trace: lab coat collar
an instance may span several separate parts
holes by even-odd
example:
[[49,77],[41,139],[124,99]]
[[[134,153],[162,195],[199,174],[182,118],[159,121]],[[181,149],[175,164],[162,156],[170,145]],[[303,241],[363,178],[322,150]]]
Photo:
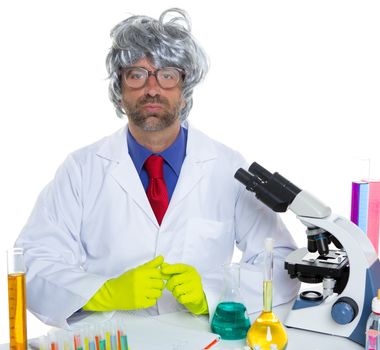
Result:
[[[192,126],[186,121],[181,124],[182,126],[188,129],[188,137],[186,151],[186,159],[188,156],[193,163],[201,162],[216,158],[217,153],[213,142],[204,134]],[[106,138],[104,143],[97,152],[98,156],[112,161],[119,162],[126,161],[129,157],[126,136],[128,131],[128,127],[127,125],[113,134]]]
[[[190,126],[188,122],[184,122],[182,126],[188,129],[188,137],[186,150],[186,154],[178,181],[161,226],[162,227],[170,222],[170,216],[171,208],[179,204],[196,186],[205,173],[211,168],[208,166],[203,166],[204,163],[213,160],[217,157],[217,152],[214,144],[212,140],[198,130]],[[128,152],[126,137],[128,125],[107,138],[99,149],[97,155],[102,158],[107,159],[114,162],[114,166],[110,169],[111,175],[139,206],[144,211],[154,224],[158,227],[157,221],[149,203],[138,173]]]
[[200,131],[190,125],[189,122],[186,121],[181,125],[188,129],[188,136],[186,153],[186,157],[194,164],[217,158],[217,152],[213,141],[207,136]]
[[127,129],[128,131],[127,125],[113,134],[105,138],[105,142],[101,146],[97,152],[97,155],[101,157],[117,163],[124,161],[126,161],[129,156],[128,151],[128,147],[126,139]]

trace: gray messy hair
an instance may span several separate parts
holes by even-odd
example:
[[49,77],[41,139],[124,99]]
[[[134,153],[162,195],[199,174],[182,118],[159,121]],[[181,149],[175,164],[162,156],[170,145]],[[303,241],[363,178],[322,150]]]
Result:
[[[123,118],[126,114],[122,107],[121,102],[122,93],[121,88],[121,70],[143,58],[147,58],[156,68],[169,67],[181,68],[186,72],[182,88],[182,95],[186,103],[185,107],[180,111],[180,120],[185,121],[193,105],[193,100],[192,96],[194,87],[206,76],[209,66],[208,59],[205,52],[192,35],[190,18],[184,10],[177,8],[172,8],[163,12],[157,20],[150,17],[137,15],[129,17],[118,24],[111,30],[112,46],[106,58],[106,65],[109,76],[109,97],[116,109],[118,117]],[[168,14],[174,14],[169,20],[165,20]]]

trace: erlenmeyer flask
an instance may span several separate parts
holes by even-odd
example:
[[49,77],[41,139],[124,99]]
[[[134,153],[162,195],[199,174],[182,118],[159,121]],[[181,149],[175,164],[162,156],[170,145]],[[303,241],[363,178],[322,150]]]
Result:
[[264,274],[263,289],[263,311],[255,321],[250,328],[247,335],[247,344],[253,349],[258,346],[263,350],[270,350],[274,348],[281,350],[286,349],[287,343],[287,334],[284,327],[280,321],[272,311],[272,289],[273,267],[273,239],[267,238],[265,242]]
[[250,323],[246,308],[240,294],[240,264],[229,264],[224,267],[224,290],[216,309],[212,319],[211,326],[212,331],[220,335],[222,339],[231,340],[241,339],[245,338],[250,325]]

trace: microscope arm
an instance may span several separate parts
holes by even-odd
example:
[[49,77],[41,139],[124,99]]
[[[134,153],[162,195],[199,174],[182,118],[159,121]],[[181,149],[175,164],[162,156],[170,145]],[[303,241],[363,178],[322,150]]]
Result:
[[327,220],[331,215],[331,209],[309,193],[300,189],[278,173],[271,173],[257,163],[253,163],[249,168],[249,173],[241,168],[235,173],[235,178],[246,186],[246,189],[255,193],[256,197],[274,211],[279,212],[285,212],[288,208],[295,213],[300,220],[307,228],[306,233],[308,240],[308,251],[313,252],[318,251],[321,255],[326,256],[329,252],[328,244],[332,241],[338,248],[342,248],[340,242],[329,232],[310,223],[309,219],[318,219]]
[[304,218],[312,218],[321,219],[329,217],[332,213],[330,208],[324,204],[318,199],[311,194],[304,190],[302,190],[294,199],[288,208],[301,220]]

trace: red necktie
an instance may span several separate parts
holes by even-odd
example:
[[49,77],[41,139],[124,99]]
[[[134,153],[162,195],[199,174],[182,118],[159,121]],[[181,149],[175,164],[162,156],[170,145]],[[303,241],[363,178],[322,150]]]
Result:
[[146,192],[153,211],[156,217],[160,226],[168,206],[169,201],[167,188],[163,176],[163,164],[164,160],[161,156],[155,155],[151,155],[145,162],[144,166],[149,176],[149,184]]

